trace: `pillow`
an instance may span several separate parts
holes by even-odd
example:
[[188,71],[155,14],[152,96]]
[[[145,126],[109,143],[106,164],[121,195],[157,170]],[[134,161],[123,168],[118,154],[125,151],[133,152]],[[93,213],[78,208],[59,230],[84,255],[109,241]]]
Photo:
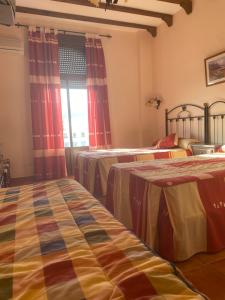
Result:
[[173,133],[174,134],[171,134],[157,141],[157,143],[155,143],[155,147],[158,149],[162,149],[171,148],[177,147],[178,143],[178,139],[177,134]]
[[215,152],[217,152],[224,153],[225,151],[225,145],[216,145],[215,148]]
[[192,144],[200,143],[201,142],[196,139],[186,138],[179,138],[178,141],[178,147],[181,148],[185,149],[186,150],[192,150],[191,147]]

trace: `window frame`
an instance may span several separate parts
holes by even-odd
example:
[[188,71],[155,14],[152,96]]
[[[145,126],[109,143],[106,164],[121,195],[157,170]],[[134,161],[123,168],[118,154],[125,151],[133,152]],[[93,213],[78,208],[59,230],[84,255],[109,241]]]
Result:
[[[71,102],[70,93],[69,81],[67,80],[63,80],[66,82],[66,86],[65,87],[61,87],[61,89],[65,89],[66,90],[67,104],[67,111],[69,127],[69,137],[70,145],[69,147],[65,147],[65,145],[63,146],[67,149],[72,148],[79,150],[89,150],[90,146],[91,145],[83,146],[74,146],[73,137],[72,121],[71,114],[71,107],[70,100]],[[88,102],[88,99],[87,100]]]
[[[87,73],[83,73],[87,71],[86,67],[85,42],[85,37],[83,36],[59,34],[59,56],[60,72],[61,90],[64,89],[66,96],[64,100],[67,104],[67,114],[66,127],[69,137],[64,139],[64,147],[65,145],[65,139],[67,145],[70,144],[70,146],[65,148],[85,149],[89,149],[89,141],[87,138],[87,146],[76,146],[73,144],[77,142],[73,138],[73,120],[71,112],[73,111],[73,107],[71,93],[72,88],[71,86],[71,82],[76,82],[74,89],[78,85],[78,89],[87,89],[87,82],[86,84],[87,77]],[[78,63],[77,67],[70,69],[71,65],[71,61],[67,60],[69,56],[74,62]],[[74,49],[74,54],[70,51],[70,49]],[[89,129],[87,133],[89,136]]]
[[74,148],[73,144],[72,129],[71,113],[70,99],[70,95],[69,86],[68,80],[66,80],[66,89],[67,101],[68,115],[69,129],[69,133],[70,147],[66,147],[69,148]]

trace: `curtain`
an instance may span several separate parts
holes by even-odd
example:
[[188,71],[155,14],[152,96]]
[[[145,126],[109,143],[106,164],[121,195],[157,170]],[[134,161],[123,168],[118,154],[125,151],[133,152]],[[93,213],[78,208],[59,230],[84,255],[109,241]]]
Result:
[[101,41],[99,38],[86,37],[86,53],[87,75],[88,108],[89,132],[89,144],[90,148],[111,148],[111,138],[110,123],[109,114],[108,97],[108,93],[106,81],[106,71],[104,54]]
[[60,88],[59,64],[58,57],[58,41],[57,32],[53,30],[29,28],[28,36],[29,48],[30,85],[32,118],[32,131],[34,155],[34,168],[35,178],[38,180],[43,180],[60,178],[66,176],[65,151],[64,146],[63,135],[62,114]]

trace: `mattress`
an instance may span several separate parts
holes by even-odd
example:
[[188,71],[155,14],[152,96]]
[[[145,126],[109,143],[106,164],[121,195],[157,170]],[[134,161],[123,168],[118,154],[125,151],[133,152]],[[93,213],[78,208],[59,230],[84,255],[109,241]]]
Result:
[[128,228],[134,231],[135,234],[162,256],[170,260],[179,261],[185,260],[189,258],[193,255],[200,252],[215,252],[225,249],[225,238],[224,234],[225,222],[225,154],[213,154],[169,160],[116,164],[110,169],[106,206],[114,215],[118,219]]
[[178,300],[205,299],[182,279],[180,274],[173,265],[157,256],[145,246],[120,223],[114,219],[110,213],[79,184],[72,180],[65,179],[0,190],[0,300],[14,299],[69,300],[101,300],[162,299]]
[[111,166],[116,163],[133,162],[133,161],[152,160],[170,158],[182,157],[186,157],[191,154],[189,150],[185,150],[180,148],[170,149],[141,148],[136,149],[113,149],[107,150],[87,151],[83,151],[75,153],[74,165],[74,171],[75,179],[81,183],[85,188],[98,198],[106,196],[108,174]]

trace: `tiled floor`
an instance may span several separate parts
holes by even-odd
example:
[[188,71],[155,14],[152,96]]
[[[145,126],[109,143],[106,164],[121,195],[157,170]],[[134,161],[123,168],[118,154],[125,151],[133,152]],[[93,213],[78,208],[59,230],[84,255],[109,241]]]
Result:
[[225,300],[225,250],[216,254],[200,254],[196,255],[190,259],[185,262],[179,263],[176,264],[178,268],[182,271],[185,276],[199,291],[203,293],[207,296],[212,300]]
[[29,184],[34,183],[34,178],[32,177],[26,177],[24,178],[12,178],[11,177],[9,186],[11,187],[16,186]]

